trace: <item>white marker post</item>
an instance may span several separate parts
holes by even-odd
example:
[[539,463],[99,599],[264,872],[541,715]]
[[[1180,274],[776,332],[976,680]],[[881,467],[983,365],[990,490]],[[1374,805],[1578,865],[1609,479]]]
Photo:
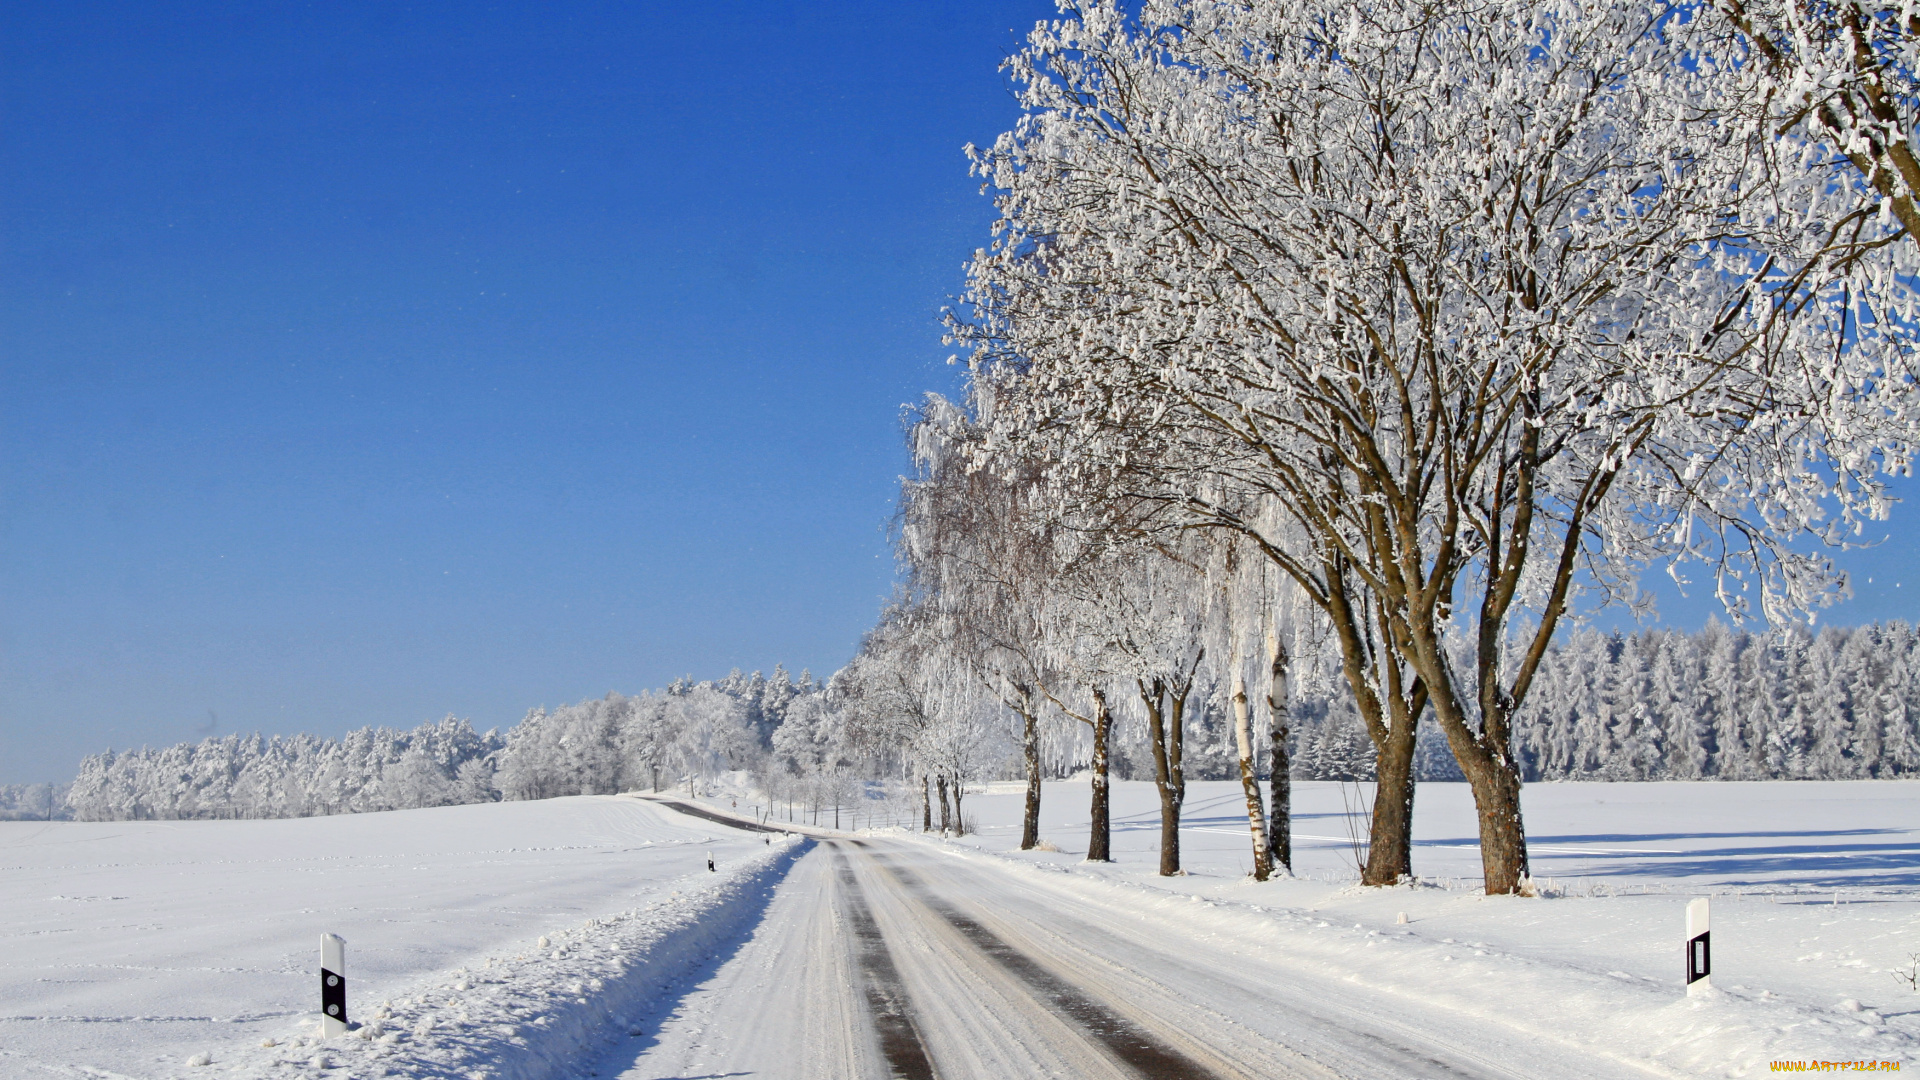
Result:
[[1686,909],[1686,983],[1689,996],[1702,996],[1710,990],[1710,949],[1709,900],[1703,897],[1691,900]]
[[345,943],[337,934],[322,934],[321,994],[323,1039],[345,1034],[347,1029]]

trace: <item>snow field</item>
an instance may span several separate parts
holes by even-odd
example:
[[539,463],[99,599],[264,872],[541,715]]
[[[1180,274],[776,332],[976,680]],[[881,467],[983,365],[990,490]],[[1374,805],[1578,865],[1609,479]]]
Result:
[[[315,1070],[314,1058],[348,1068],[326,1076],[463,1076],[485,1065],[493,1075],[535,1076],[584,1038],[617,1033],[589,1026],[677,977],[678,965],[755,913],[792,850],[630,797],[579,797],[306,819],[220,822],[0,823],[0,935],[0,1077],[294,1075]],[[348,939],[349,1018],[366,1026],[346,1039],[316,1046],[318,936],[330,930]],[[705,871],[709,851],[721,872]]]
[[[1470,795],[1461,784],[1424,784],[1417,794],[1415,867],[1420,885],[1360,889],[1352,860],[1348,810],[1360,804],[1352,786],[1303,782],[1295,788],[1295,878],[1251,882],[1244,805],[1237,783],[1190,783],[1183,835],[1184,877],[1157,876],[1158,802],[1151,783],[1114,784],[1114,864],[1084,863],[1088,787],[1072,781],[1045,785],[1042,836],[1060,852],[1017,852],[1022,785],[996,784],[964,803],[980,832],[960,840],[929,840],[961,857],[1043,880],[1068,902],[1169,935],[1243,944],[1248,954],[1320,980],[1337,980],[1428,1030],[1505,1028],[1527,1039],[1675,1075],[1753,1075],[1775,1059],[1920,1061],[1920,995],[1893,978],[1920,949],[1920,783],[1863,782],[1536,784],[1524,791],[1538,878],[1553,885],[1543,899],[1482,896]],[[1714,993],[1690,1000],[1681,986],[1683,907],[1696,894],[1714,897]]]

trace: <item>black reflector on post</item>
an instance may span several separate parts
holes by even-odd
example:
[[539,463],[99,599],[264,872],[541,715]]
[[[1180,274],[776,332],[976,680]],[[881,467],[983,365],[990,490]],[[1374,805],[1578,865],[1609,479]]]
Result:
[[322,1037],[330,1037],[346,1033],[347,1027],[345,941],[337,935],[325,934],[322,938],[321,989]]
[[1696,898],[1689,903],[1686,914],[1687,931],[1686,946],[1686,984],[1690,995],[1702,993],[1710,988],[1711,957],[1710,948],[1709,903],[1707,898]]
[[1688,940],[1687,984],[1691,984],[1710,975],[1710,933],[1702,933]]

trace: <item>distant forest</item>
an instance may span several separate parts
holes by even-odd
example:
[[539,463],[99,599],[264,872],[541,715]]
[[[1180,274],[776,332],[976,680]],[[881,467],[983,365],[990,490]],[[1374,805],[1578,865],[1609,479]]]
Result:
[[72,810],[66,799],[70,785],[62,783],[34,783],[28,784],[0,785],[0,821],[66,820],[72,818]]
[[[53,817],[99,820],[306,816],[673,786],[741,769],[774,796],[819,804],[845,800],[878,771],[845,739],[832,692],[804,673],[797,681],[778,668],[771,679],[755,672],[532,712],[507,732],[480,732],[454,717],[407,731],[366,727],[337,740],[309,736],[239,736],[89,756],[69,789],[55,785]],[[1654,629],[1626,635],[1578,630],[1553,649],[1516,728],[1515,745],[1527,780],[1681,780],[1870,779],[1920,775],[1920,634],[1902,622],[1766,636],[1734,630],[1715,622],[1696,634]],[[1297,779],[1371,779],[1374,753],[1347,698],[1337,694],[1293,702],[1292,771]],[[1209,693],[1190,717],[1188,772],[1194,780],[1232,777],[1231,726],[1217,693]],[[975,782],[1021,775],[1010,718],[948,767],[948,773]],[[1114,745],[1114,774],[1147,780],[1150,768],[1143,722],[1123,712]],[[48,815],[49,785],[0,786],[0,818],[33,819]],[[1458,768],[1434,725],[1424,726],[1418,760],[1422,780],[1458,780]],[[1087,747],[1063,727],[1047,749],[1048,772],[1063,777],[1084,766]]]
[[[1903,622],[1774,635],[1735,631],[1715,621],[1696,634],[1654,629],[1627,635],[1578,630],[1554,646],[1515,726],[1514,745],[1526,780],[1624,780],[1878,779],[1920,775],[1920,634]],[[1295,776],[1363,778],[1371,775],[1372,749],[1348,702],[1334,698],[1298,709]],[[1458,779],[1458,769],[1435,728],[1423,726],[1419,759],[1422,779]]]
[[552,710],[536,709],[506,732],[476,732],[467,720],[448,718],[409,730],[363,727],[336,741],[305,734],[289,736],[233,735],[166,747],[102,753],[85,758],[65,798],[71,816],[80,820],[296,817],[612,792],[765,764],[768,749],[795,702],[818,704],[821,689],[805,672],[797,683],[782,668],[770,680],[758,672],[705,682],[679,681],[664,689],[629,697],[616,694]]

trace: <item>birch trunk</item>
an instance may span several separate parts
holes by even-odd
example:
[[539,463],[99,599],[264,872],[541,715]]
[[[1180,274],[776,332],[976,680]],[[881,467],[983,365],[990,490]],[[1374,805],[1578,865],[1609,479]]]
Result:
[[1138,683],[1140,696],[1146,709],[1154,765],[1155,781],[1161,804],[1161,830],[1159,872],[1160,876],[1174,876],[1181,872],[1179,827],[1184,800],[1183,741],[1184,698],[1173,698],[1164,679]]
[[1290,724],[1287,672],[1289,657],[1275,627],[1270,625],[1266,631],[1270,674],[1268,701],[1270,713],[1270,826],[1268,838],[1271,865],[1291,874],[1290,813],[1290,758],[1287,746]]
[[1236,655],[1231,681],[1231,687],[1240,775],[1246,800],[1248,817],[1253,843],[1254,878],[1258,881],[1268,880],[1271,871],[1264,806],[1255,768],[1250,708],[1245,684],[1244,665]]
[[1039,842],[1039,815],[1041,803],[1041,765],[1038,741],[1036,711],[1033,707],[1030,696],[1022,694],[1020,712],[1024,722],[1023,749],[1027,779],[1021,846],[1021,850],[1032,850]]
[[1109,737],[1112,719],[1110,710],[1103,691],[1096,689],[1093,693],[1095,708],[1093,723],[1093,747],[1091,789],[1091,824],[1087,861],[1110,862],[1109,776]]

